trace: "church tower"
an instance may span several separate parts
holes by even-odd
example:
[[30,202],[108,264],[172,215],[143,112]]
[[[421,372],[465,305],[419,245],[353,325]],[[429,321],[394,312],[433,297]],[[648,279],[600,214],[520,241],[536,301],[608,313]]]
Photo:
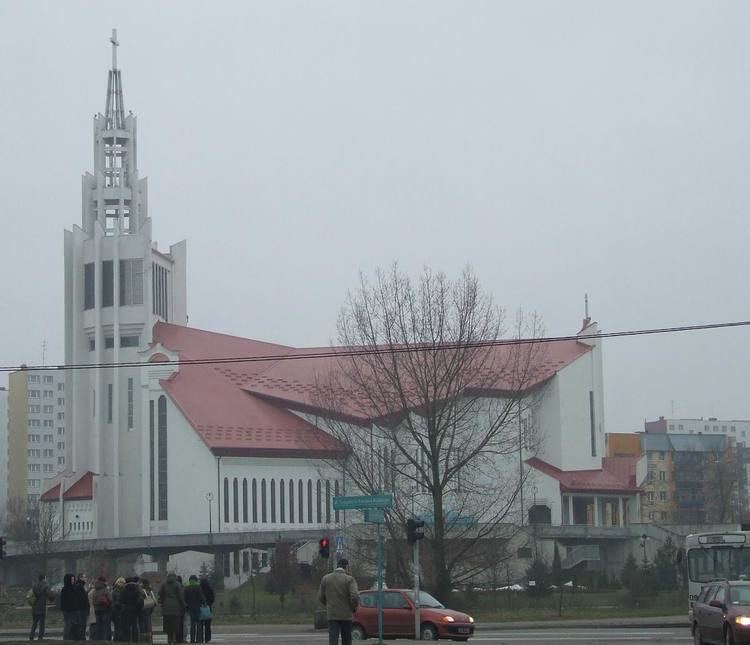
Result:
[[[150,467],[143,463],[149,438],[149,420],[143,400],[140,373],[141,352],[151,343],[153,325],[160,320],[186,325],[186,245],[184,241],[170,247],[169,252],[160,252],[152,241],[152,226],[148,213],[147,180],[138,175],[136,116],[125,110],[121,71],[117,64],[118,35],[112,30],[112,66],[108,74],[105,111],[94,116],[94,170],[82,177],[82,223],[65,232],[65,362],[72,366],[97,365],[93,368],[68,370],[66,381],[66,434],[67,470],[71,479],[92,471],[94,480],[95,538],[148,534],[148,528],[141,525],[141,514],[126,509],[142,507],[142,479]],[[133,366],[114,367],[126,363]]]

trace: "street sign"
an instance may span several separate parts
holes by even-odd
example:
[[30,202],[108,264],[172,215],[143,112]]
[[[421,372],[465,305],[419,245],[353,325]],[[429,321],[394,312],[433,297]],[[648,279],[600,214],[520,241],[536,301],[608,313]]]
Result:
[[344,547],[344,536],[342,535],[337,535],[335,538],[336,545],[335,549],[337,554],[338,553],[343,553]]
[[364,518],[365,522],[372,523],[381,524],[385,522],[385,515],[383,509],[364,509]]
[[333,498],[333,506],[334,510],[341,510],[360,509],[358,510],[391,508],[393,505],[393,498],[391,494],[380,494],[369,496],[351,496],[343,497],[341,496]]

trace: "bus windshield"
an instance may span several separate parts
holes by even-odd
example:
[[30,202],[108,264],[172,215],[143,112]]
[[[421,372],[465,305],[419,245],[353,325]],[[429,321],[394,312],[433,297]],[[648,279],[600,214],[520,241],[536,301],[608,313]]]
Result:
[[698,547],[688,550],[688,569],[690,581],[702,583],[717,579],[722,579],[736,580],[742,577],[750,580],[750,548],[726,546],[713,546],[707,547]]

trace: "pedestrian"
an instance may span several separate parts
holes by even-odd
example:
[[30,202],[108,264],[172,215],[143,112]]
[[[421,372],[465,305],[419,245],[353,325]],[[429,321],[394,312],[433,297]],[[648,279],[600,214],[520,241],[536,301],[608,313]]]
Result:
[[201,576],[200,581],[200,587],[206,604],[210,610],[211,618],[203,621],[204,643],[209,643],[211,640],[211,631],[213,612],[215,600],[215,593],[207,577],[205,576]]
[[174,572],[170,572],[167,576],[165,582],[161,585],[158,596],[158,601],[161,608],[163,619],[163,630],[167,635],[167,643],[172,644],[177,642],[177,634],[179,623],[184,615],[184,598],[182,585],[178,582],[177,577]]
[[321,581],[319,593],[319,600],[326,608],[329,630],[329,645],[337,645],[340,633],[342,645],[352,645],[352,619],[359,603],[359,593],[355,579],[347,573],[348,563],[347,558],[340,558],[337,563],[337,568],[332,572],[324,576]]
[[124,577],[120,576],[115,581],[112,591],[112,620],[114,627],[114,641],[125,641],[124,607],[122,597],[122,595],[126,585],[126,581]]
[[[178,625],[176,636],[177,640],[176,643],[185,643],[185,619],[187,611],[185,606],[183,605],[182,609],[182,613],[179,620]],[[183,580],[181,576],[177,575],[177,580],[183,589],[184,590]]]
[[63,640],[77,640],[77,620],[78,602],[76,597],[75,580],[75,575],[69,573],[64,575],[63,587],[60,593],[59,605],[62,612],[64,621]]
[[76,635],[76,640],[86,640],[86,630],[90,608],[88,597],[88,591],[86,587],[86,574],[80,573],[74,586],[77,608],[76,627],[75,631]]
[[157,602],[156,598],[149,579],[144,577],[141,581],[144,598],[144,605],[141,614],[141,619],[140,632],[145,642],[153,643],[152,632],[152,614]]
[[190,624],[190,643],[203,643],[203,633],[200,615],[201,607],[206,604],[196,575],[191,575],[187,585],[184,589],[184,595],[185,605],[189,614]]
[[33,641],[38,626],[38,640],[44,640],[45,634],[45,627],[47,606],[47,602],[53,600],[53,595],[50,590],[47,581],[46,575],[40,573],[37,583],[32,587],[30,600],[31,604],[32,624],[29,640]]
[[105,576],[100,576],[96,581],[92,590],[89,595],[91,604],[95,613],[96,621],[92,640],[97,640],[112,641],[112,631],[111,627],[112,619],[112,596],[108,588]]
[[140,626],[140,617],[144,604],[144,598],[142,590],[140,586],[138,576],[126,578],[126,584],[121,595],[121,600],[123,608],[123,620],[125,640],[129,642],[138,642],[138,638]]

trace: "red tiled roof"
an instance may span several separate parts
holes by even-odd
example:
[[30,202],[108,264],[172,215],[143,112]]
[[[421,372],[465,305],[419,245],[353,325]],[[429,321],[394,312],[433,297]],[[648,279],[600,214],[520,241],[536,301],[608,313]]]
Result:
[[[211,450],[218,454],[234,454],[312,456],[344,450],[344,446],[327,434],[290,411],[339,417],[355,423],[368,423],[383,416],[372,409],[370,402],[350,383],[345,381],[338,390],[335,412],[323,402],[327,397],[322,394],[330,382],[331,373],[341,377],[342,369],[335,352],[346,348],[297,348],[247,339],[166,323],[158,322],[154,327],[154,342],[178,354],[181,360],[251,357],[261,360],[213,364],[183,364],[175,375],[162,383],[165,390]],[[587,345],[573,340],[545,344],[543,355],[525,384],[525,389],[531,390],[555,375],[558,371],[592,349]],[[480,372],[475,383],[467,383],[467,390],[480,390],[491,395],[513,390],[513,383],[499,371],[490,379]],[[492,349],[494,359],[499,364],[511,354],[509,346],[498,346]],[[310,354],[326,354],[322,357],[311,357]]]
[[[88,500],[93,499],[93,482],[94,472],[88,471],[82,475],[63,492],[63,500],[67,501]],[[60,489],[62,482],[59,482],[43,493],[40,498],[40,501],[51,502],[59,501]]]
[[638,457],[615,457],[602,459],[602,468],[594,470],[564,471],[538,458],[534,457],[527,460],[526,463],[537,470],[559,481],[561,491],[565,492],[634,493],[640,491],[635,482],[635,467]]

